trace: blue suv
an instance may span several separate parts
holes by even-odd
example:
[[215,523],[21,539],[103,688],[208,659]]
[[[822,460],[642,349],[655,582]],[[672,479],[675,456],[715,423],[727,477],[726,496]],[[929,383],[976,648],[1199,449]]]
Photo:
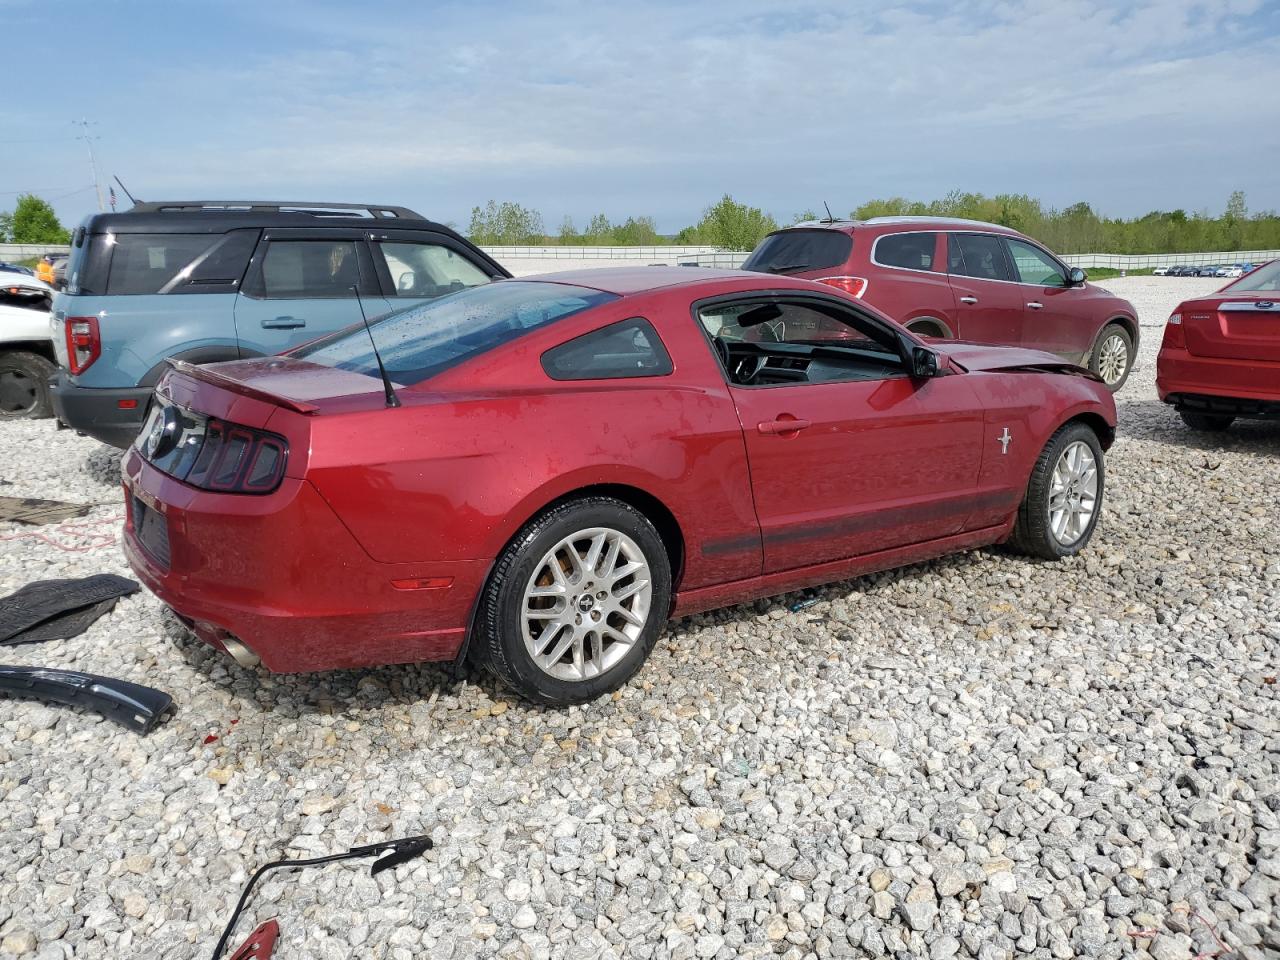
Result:
[[511,275],[498,263],[454,231],[402,207],[234,201],[138,203],[126,212],[92,215],[74,232],[66,288],[53,302],[52,335],[60,368],[50,386],[55,414],[62,423],[114,446],[128,447],[143,423],[151,393],[170,357],[203,364],[273,354],[361,320],[356,289],[370,317]]

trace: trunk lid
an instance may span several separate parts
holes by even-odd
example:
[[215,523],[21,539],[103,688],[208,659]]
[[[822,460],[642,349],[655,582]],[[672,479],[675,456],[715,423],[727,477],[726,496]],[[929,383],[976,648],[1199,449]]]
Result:
[[1195,356],[1229,359],[1280,362],[1280,294],[1269,291],[1254,292],[1242,291],[1186,302],[1179,308],[1188,352]]

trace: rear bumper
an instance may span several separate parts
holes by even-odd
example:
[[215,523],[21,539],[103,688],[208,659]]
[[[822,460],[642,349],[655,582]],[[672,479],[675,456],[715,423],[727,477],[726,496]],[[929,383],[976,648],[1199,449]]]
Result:
[[[152,391],[149,387],[109,388],[88,388],[72,383],[65,371],[60,369],[49,385],[55,415],[59,421],[84,434],[121,449],[128,448],[141,428]],[[133,401],[133,407],[125,410],[120,407],[120,401]]]
[[[201,639],[226,652],[237,640],[273,672],[305,672],[413,662],[454,660],[461,649],[475,600],[488,573],[488,560],[380,564],[369,557],[310,483],[288,477],[277,491],[265,496],[208,493],[180,483],[152,468],[134,451],[127,456],[123,467],[127,509],[124,552],[138,578],[192,627]],[[138,511],[154,510],[164,515],[169,558],[143,544],[134,526]],[[448,584],[426,589],[401,589],[392,582],[429,579]]]
[[1160,399],[1181,408],[1198,411],[1230,414],[1243,417],[1272,418],[1280,406],[1280,363],[1194,356],[1183,349],[1162,346],[1157,358],[1157,389]]

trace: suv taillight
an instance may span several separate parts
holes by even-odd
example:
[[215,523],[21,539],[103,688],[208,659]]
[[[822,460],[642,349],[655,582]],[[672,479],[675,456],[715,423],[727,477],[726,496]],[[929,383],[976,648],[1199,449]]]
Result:
[[861,298],[867,289],[868,282],[866,278],[851,276],[833,276],[818,279],[819,282],[838,288],[857,298]]
[[283,475],[287,454],[287,444],[283,437],[209,417],[206,424],[203,444],[199,455],[184,479],[188,484],[211,491],[241,493],[269,493],[278,486]]
[[101,353],[101,341],[97,317],[66,317],[64,328],[67,348],[68,364],[71,374],[77,375],[83,372],[97,360]]

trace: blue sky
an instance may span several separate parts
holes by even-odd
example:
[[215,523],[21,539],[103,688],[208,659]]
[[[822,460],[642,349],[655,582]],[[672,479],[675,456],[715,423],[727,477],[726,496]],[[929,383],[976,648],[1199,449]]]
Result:
[[465,227],[472,206],[506,198],[536,208],[553,232],[563,217],[653,215],[661,230],[675,232],[726,191],[783,219],[826,200],[841,215],[867,198],[900,195],[929,200],[952,190],[1030,193],[1057,207],[1084,200],[1115,216],[1173,207],[1220,212],[1231,190],[1245,189],[1250,210],[1280,209],[1280,0],[1144,0],[1120,4],[1098,0],[954,0],[946,3],[804,2],[363,2],[136,0],[0,0],[6,97],[0,103],[0,210],[27,189],[52,199],[63,220],[74,222],[95,207],[84,144],[75,141],[72,119],[90,118],[100,167],[145,199],[259,198],[400,203]]

